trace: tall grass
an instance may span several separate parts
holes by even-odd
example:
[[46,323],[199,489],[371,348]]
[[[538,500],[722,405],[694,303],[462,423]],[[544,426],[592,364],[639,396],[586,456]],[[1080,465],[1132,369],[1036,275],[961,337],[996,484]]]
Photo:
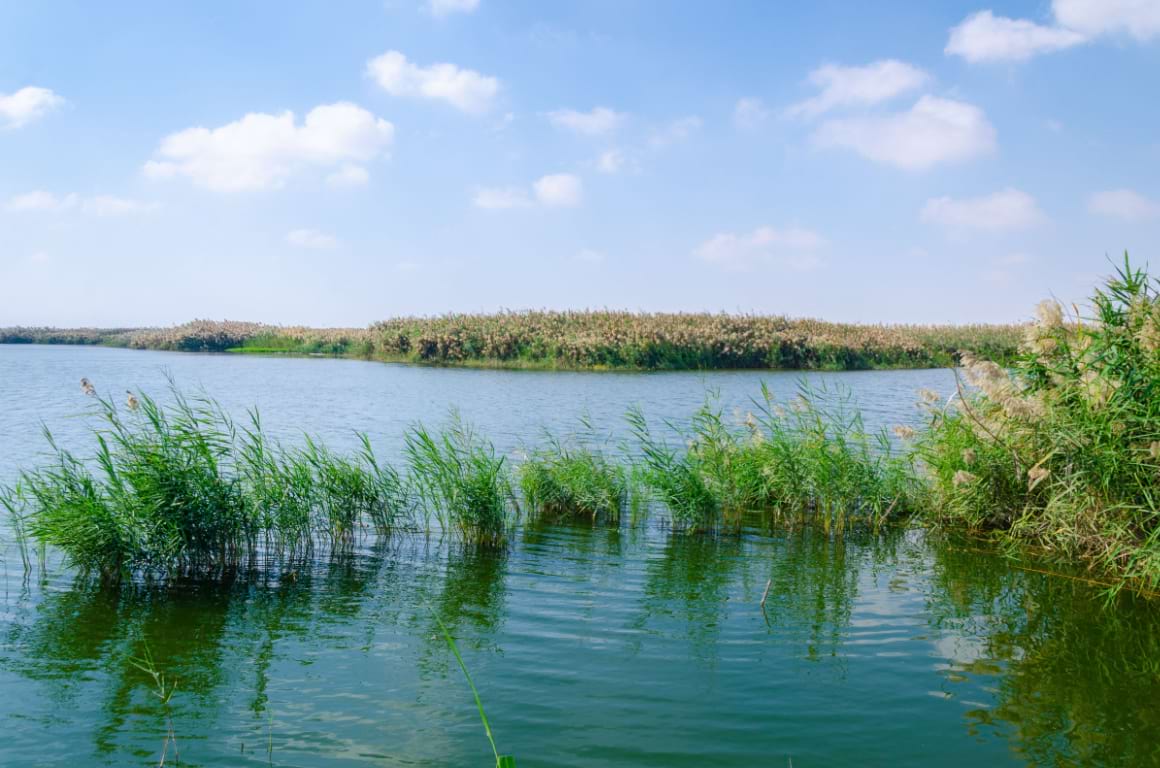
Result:
[[584,518],[616,524],[628,507],[630,489],[629,474],[625,467],[614,462],[586,441],[578,438],[567,440],[549,435],[545,445],[532,452],[519,469],[520,486],[530,513],[551,519]]
[[130,413],[122,413],[111,400],[95,398],[103,426],[95,433],[97,451],[87,462],[57,444],[50,432],[45,435],[56,457],[51,466],[24,472],[16,485],[0,494],[5,506],[32,538],[63,550],[76,565],[113,577],[135,569],[166,571],[213,571],[235,567],[259,553],[309,550],[318,534],[334,543],[345,541],[366,524],[388,533],[408,509],[404,482],[393,469],[379,464],[363,435],[363,450],[353,457],[340,457],[307,438],[305,449],[285,450],[266,436],[255,413],[248,428],[239,430],[215,402],[205,397],[187,397],[174,387],[167,408],[145,394],[132,397]]
[[503,540],[509,523],[509,510],[516,506],[509,470],[503,457],[497,456],[491,443],[480,437],[455,412],[446,431],[434,435],[420,423],[405,434],[405,453],[416,490],[426,512],[434,514],[444,530],[457,531],[465,540],[483,542],[498,542]]
[[967,358],[959,396],[951,408],[933,408],[920,451],[930,473],[935,515],[945,523],[982,531],[1000,531],[1006,540],[1032,544],[1061,559],[1079,559],[1155,590],[1160,584],[1160,298],[1155,281],[1127,258],[1093,295],[1086,309],[1073,308],[1070,317],[1056,301],[1040,303],[1037,323],[1028,330],[1021,355],[1008,370],[986,360]]
[[852,515],[878,524],[890,516],[913,513],[920,495],[913,462],[892,443],[885,432],[869,433],[857,412],[848,407],[848,395],[804,388],[787,408],[776,403],[769,389],[763,387],[761,399],[753,402],[758,415],[750,413],[737,424],[731,424],[711,400],[694,415],[687,430],[668,424],[686,440],[683,450],[654,437],[640,409],[630,411],[628,418],[640,446],[643,481],[671,511],[675,525],[695,530],[708,530],[739,525],[747,512],[762,511],[813,517],[827,526],[843,525]]

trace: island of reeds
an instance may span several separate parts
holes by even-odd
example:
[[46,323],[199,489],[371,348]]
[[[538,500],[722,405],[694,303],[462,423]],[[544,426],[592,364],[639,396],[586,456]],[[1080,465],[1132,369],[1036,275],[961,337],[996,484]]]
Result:
[[140,392],[120,406],[83,381],[102,418],[93,455],[80,458],[49,441],[57,458],[47,466],[29,470],[0,495],[18,537],[62,550],[76,565],[114,579],[137,571],[215,573],[347,543],[356,535],[392,536],[407,531],[458,537],[474,545],[502,547],[513,529],[527,518],[573,518],[608,527],[656,510],[676,535],[730,536],[750,525],[816,525],[831,536],[851,525],[915,524],[985,537],[1016,547],[1033,548],[1039,557],[1085,566],[1113,585],[1156,591],[1160,584],[1160,293],[1155,280],[1126,261],[1094,294],[1086,314],[1068,316],[1056,301],[1039,305],[1037,322],[1026,329],[1019,353],[1006,367],[965,352],[957,391],[946,401],[935,393],[915,393],[926,415],[924,425],[870,433],[845,395],[805,387],[790,402],[778,402],[763,388],[743,418],[728,419],[711,398],[683,425],[668,424],[663,434],[638,409],[625,414],[633,438],[617,446],[593,438],[591,427],[571,437],[548,436],[514,464],[455,416],[440,430],[417,424],[406,434],[403,460],[397,468],[378,459],[365,435],[354,455],[337,454],[311,438],[288,448],[267,437],[256,414],[239,425],[206,397],[188,398],[175,387],[166,406]]
[[0,343],[85,344],[174,351],[347,356],[396,362],[517,368],[642,370],[749,369],[835,370],[942,367],[958,363],[962,352],[1006,364],[1018,354],[1023,325],[856,325],[772,316],[709,314],[645,314],[609,311],[531,311],[481,315],[458,314],[423,318],[394,318],[363,329],[316,329],[243,322],[199,320],[169,329],[98,329],[0,328]]

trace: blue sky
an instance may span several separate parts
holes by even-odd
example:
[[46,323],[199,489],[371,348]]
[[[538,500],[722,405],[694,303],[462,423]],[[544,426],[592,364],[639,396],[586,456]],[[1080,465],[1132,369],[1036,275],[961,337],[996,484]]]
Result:
[[0,324],[117,325],[170,324],[197,317],[324,325],[361,325],[393,315],[551,307],[761,312],[868,322],[964,322],[1022,320],[1041,297],[1079,300],[1124,249],[1147,261],[1160,245],[1160,104],[1154,96],[1160,65],[1160,0],[1055,0],[1051,2],[702,3],[605,1],[392,0],[111,3],[11,0],[0,5]]

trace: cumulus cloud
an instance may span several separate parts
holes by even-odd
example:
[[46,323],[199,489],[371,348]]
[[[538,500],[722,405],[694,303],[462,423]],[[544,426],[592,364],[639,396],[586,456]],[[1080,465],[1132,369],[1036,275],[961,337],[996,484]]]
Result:
[[475,11],[480,4],[480,0],[428,0],[427,7],[430,13],[437,17],[444,17],[456,13],[470,13]]
[[613,132],[625,118],[625,114],[616,112],[610,108],[598,106],[588,112],[582,112],[570,109],[562,109],[548,113],[548,119],[555,127],[588,136],[602,136]]
[[989,9],[972,15],[951,30],[950,37],[944,50],[946,54],[960,56],[970,62],[1002,60],[1024,60],[1038,54],[1060,50],[1085,42],[1085,36],[1070,29],[1040,25],[1028,20],[1008,18],[994,15]]
[[778,229],[764,225],[748,233],[718,233],[694,249],[694,256],[708,263],[735,269],[745,269],[760,264],[771,264],[804,271],[820,267],[821,261],[818,251],[826,244],[825,239],[811,230],[796,228]]
[[928,200],[921,211],[921,219],[926,222],[938,224],[953,229],[971,229],[992,232],[1002,232],[1026,229],[1043,222],[1046,218],[1031,195],[1013,188],[1008,188],[989,195],[975,198],[958,199],[941,197]]
[[287,244],[296,248],[316,250],[328,250],[336,248],[339,244],[337,239],[333,236],[314,229],[303,228],[290,231],[285,238]]
[[531,184],[529,189],[515,186],[501,187],[481,187],[475,191],[472,202],[475,207],[488,210],[501,210],[536,206],[545,207],[573,207],[582,203],[583,193],[582,179],[572,174],[563,173],[545,175]]
[[770,113],[760,98],[740,98],[734,107],[733,120],[735,126],[744,130],[752,130],[756,128],[768,118]]
[[553,207],[573,207],[579,205],[582,199],[582,182],[580,178],[572,174],[563,173],[546,175],[534,182],[533,188],[536,199],[541,205]]
[[392,124],[351,103],[341,102],[313,108],[299,125],[290,110],[279,114],[251,113],[236,121],[213,129],[194,127],[167,136],[144,168],[146,177],[157,179],[183,177],[202,187],[218,191],[237,191],[281,187],[294,174],[307,167],[325,168],[366,161],[386,153],[393,140],[394,130]]
[[876,61],[864,66],[825,65],[813,71],[809,76],[809,82],[820,89],[820,94],[788,108],[787,114],[791,116],[814,117],[837,108],[857,106],[864,107],[883,103],[905,93],[913,91],[925,85],[931,79],[925,72],[909,64],[892,59]]
[[37,120],[64,103],[63,99],[47,88],[28,86],[10,94],[0,93],[0,128],[20,128]]
[[403,53],[391,50],[371,60],[367,63],[367,74],[384,90],[393,96],[442,101],[464,112],[475,114],[481,114],[489,110],[501,86],[497,79],[469,69],[464,69],[450,63],[437,63],[427,66],[421,66],[408,61]]
[[101,217],[121,216],[152,211],[159,208],[160,204],[108,195],[99,195],[91,197],[82,197],[74,193],[60,196],[43,190],[37,190],[11,197],[5,204],[5,210],[11,213],[57,213],[78,210],[85,214]]
[[1117,189],[1096,192],[1089,198],[1088,205],[1089,211],[1100,215],[1132,221],[1160,218],[1160,202],[1148,198],[1130,189]]
[[1090,37],[1112,34],[1126,34],[1140,41],[1148,41],[1160,36],[1160,4],[1152,0],[1053,0],[1052,7],[1055,20],[1062,26],[1079,32]]
[[822,124],[814,134],[814,142],[820,147],[838,147],[852,150],[872,161],[914,171],[925,170],[940,164],[960,162],[994,151],[995,132],[982,110],[972,104],[926,95],[907,111],[884,115],[873,115],[830,120]]
[[691,115],[676,119],[654,132],[649,141],[654,148],[661,148],[685,141],[700,129],[702,125],[701,117]]
[[989,9],[974,13],[951,30],[945,53],[960,56],[970,62],[1026,60],[1036,55],[1062,50],[1110,35],[1127,35],[1143,43],[1160,36],[1160,4],[1152,0],[1052,0],[1052,23],[1042,24],[1026,19],[1015,19],[994,15]]

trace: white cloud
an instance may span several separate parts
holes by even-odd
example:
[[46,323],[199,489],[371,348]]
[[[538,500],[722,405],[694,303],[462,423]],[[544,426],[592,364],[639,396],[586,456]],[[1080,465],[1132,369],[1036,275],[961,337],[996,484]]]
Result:
[[733,114],[733,121],[736,127],[745,130],[752,130],[756,128],[768,118],[770,113],[761,100],[756,98],[742,98],[736,103]]
[[313,229],[296,229],[287,233],[285,240],[287,244],[297,248],[317,250],[328,250],[336,248],[340,242],[333,236]]
[[0,128],[20,128],[42,117],[49,112],[63,104],[64,100],[49,89],[39,87],[27,86],[11,94],[0,93]]
[[77,209],[86,214],[102,217],[120,216],[157,210],[160,204],[107,195],[99,195],[87,198],[83,198],[74,193],[61,196],[41,190],[10,197],[5,206],[6,211],[17,213],[32,212],[62,212]]
[[1160,217],[1160,202],[1147,198],[1131,189],[1117,189],[1096,192],[1089,198],[1088,205],[1089,211],[1100,215],[1128,220],[1143,220]]
[[537,205],[543,207],[574,207],[581,203],[583,195],[582,179],[572,174],[561,173],[546,175],[538,179],[527,189],[518,186],[477,188],[471,201],[475,207],[488,210],[500,210],[531,207]]
[[786,112],[791,116],[814,117],[836,108],[855,106],[870,106],[885,102],[905,93],[918,89],[927,83],[930,78],[924,71],[901,61],[891,59],[877,61],[861,67],[853,66],[825,65],[810,73],[809,82],[822,90],[817,96],[791,106]]
[[480,4],[480,0],[428,0],[427,7],[431,14],[437,17],[443,17],[455,13],[470,13],[475,11]]
[[369,181],[369,173],[364,167],[353,164],[347,164],[327,176],[326,181],[327,185],[334,187],[349,187],[366,185]]
[[581,112],[570,109],[562,109],[548,113],[549,120],[557,128],[569,130],[575,133],[590,136],[599,136],[606,135],[614,131],[625,118],[625,114],[616,112],[610,108],[598,106],[588,112]]
[[718,233],[695,249],[694,256],[709,263],[736,269],[746,269],[757,264],[768,263],[803,271],[813,269],[822,264],[817,252],[827,243],[818,233],[806,229],[790,228],[779,230],[764,225],[749,233]]
[[219,191],[235,191],[282,187],[288,178],[306,166],[331,167],[355,161],[363,162],[386,153],[393,140],[394,130],[392,124],[351,103],[341,102],[313,108],[299,126],[292,111],[279,114],[251,113],[236,121],[214,129],[194,127],[166,136],[156,152],[156,159],[145,164],[144,175],[156,179],[186,177],[199,186]]
[[26,212],[56,212],[66,210],[75,207],[78,202],[77,196],[72,194],[61,197],[49,192],[41,190],[37,190],[11,197],[5,204],[5,209],[9,212],[21,213]]
[[972,15],[952,29],[944,52],[949,55],[958,55],[970,62],[1009,60],[1024,60],[1038,54],[1060,50],[1085,42],[1085,36],[1070,29],[1038,25],[1033,21],[995,16],[987,10]]
[[624,153],[617,149],[611,149],[601,153],[597,159],[597,170],[603,173],[614,174],[619,172],[626,167],[627,159]]
[[873,161],[913,171],[925,170],[939,164],[961,162],[993,151],[995,147],[995,132],[982,110],[971,104],[927,95],[922,97],[910,110],[883,116],[868,116],[829,120],[814,133],[814,142],[823,147],[840,147],[850,149]]
[[157,203],[141,201],[132,199],[106,195],[99,195],[84,200],[82,204],[82,210],[86,213],[102,217],[109,217],[129,215],[157,210],[161,206]]
[[672,121],[661,129],[653,133],[650,139],[650,144],[656,148],[662,148],[669,145],[685,141],[701,128],[702,124],[701,118],[697,116],[685,116]]
[[474,114],[484,113],[490,108],[500,88],[499,80],[449,63],[437,63],[425,67],[409,62],[403,53],[396,51],[389,51],[367,62],[367,73],[382,88],[393,96],[419,98],[445,102],[462,111]]
[[1143,43],[1160,36],[1160,4],[1153,0],[1052,0],[1053,24],[1047,25],[1024,19],[1014,19],[995,15],[988,10],[973,14],[951,30],[945,53],[960,56],[971,62],[1025,60],[1039,54],[1061,50],[1107,36],[1126,34]]
[[1092,37],[1110,34],[1125,33],[1140,41],[1147,41],[1160,36],[1160,4],[1152,0],[1053,0],[1052,7],[1055,18],[1060,25]]
[[993,232],[1015,231],[1032,227],[1044,221],[1045,217],[1032,196],[1017,189],[1008,188],[983,197],[963,199],[941,197],[928,200],[921,211],[921,219],[925,222],[934,223],[953,229],[972,229]]
[[517,187],[483,187],[477,189],[473,197],[473,206],[488,210],[498,210],[527,207],[532,205],[533,201],[525,190]]
[[548,174],[534,182],[533,188],[536,199],[541,205],[555,207],[573,207],[579,205],[582,199],[582,180],[573,174]]

